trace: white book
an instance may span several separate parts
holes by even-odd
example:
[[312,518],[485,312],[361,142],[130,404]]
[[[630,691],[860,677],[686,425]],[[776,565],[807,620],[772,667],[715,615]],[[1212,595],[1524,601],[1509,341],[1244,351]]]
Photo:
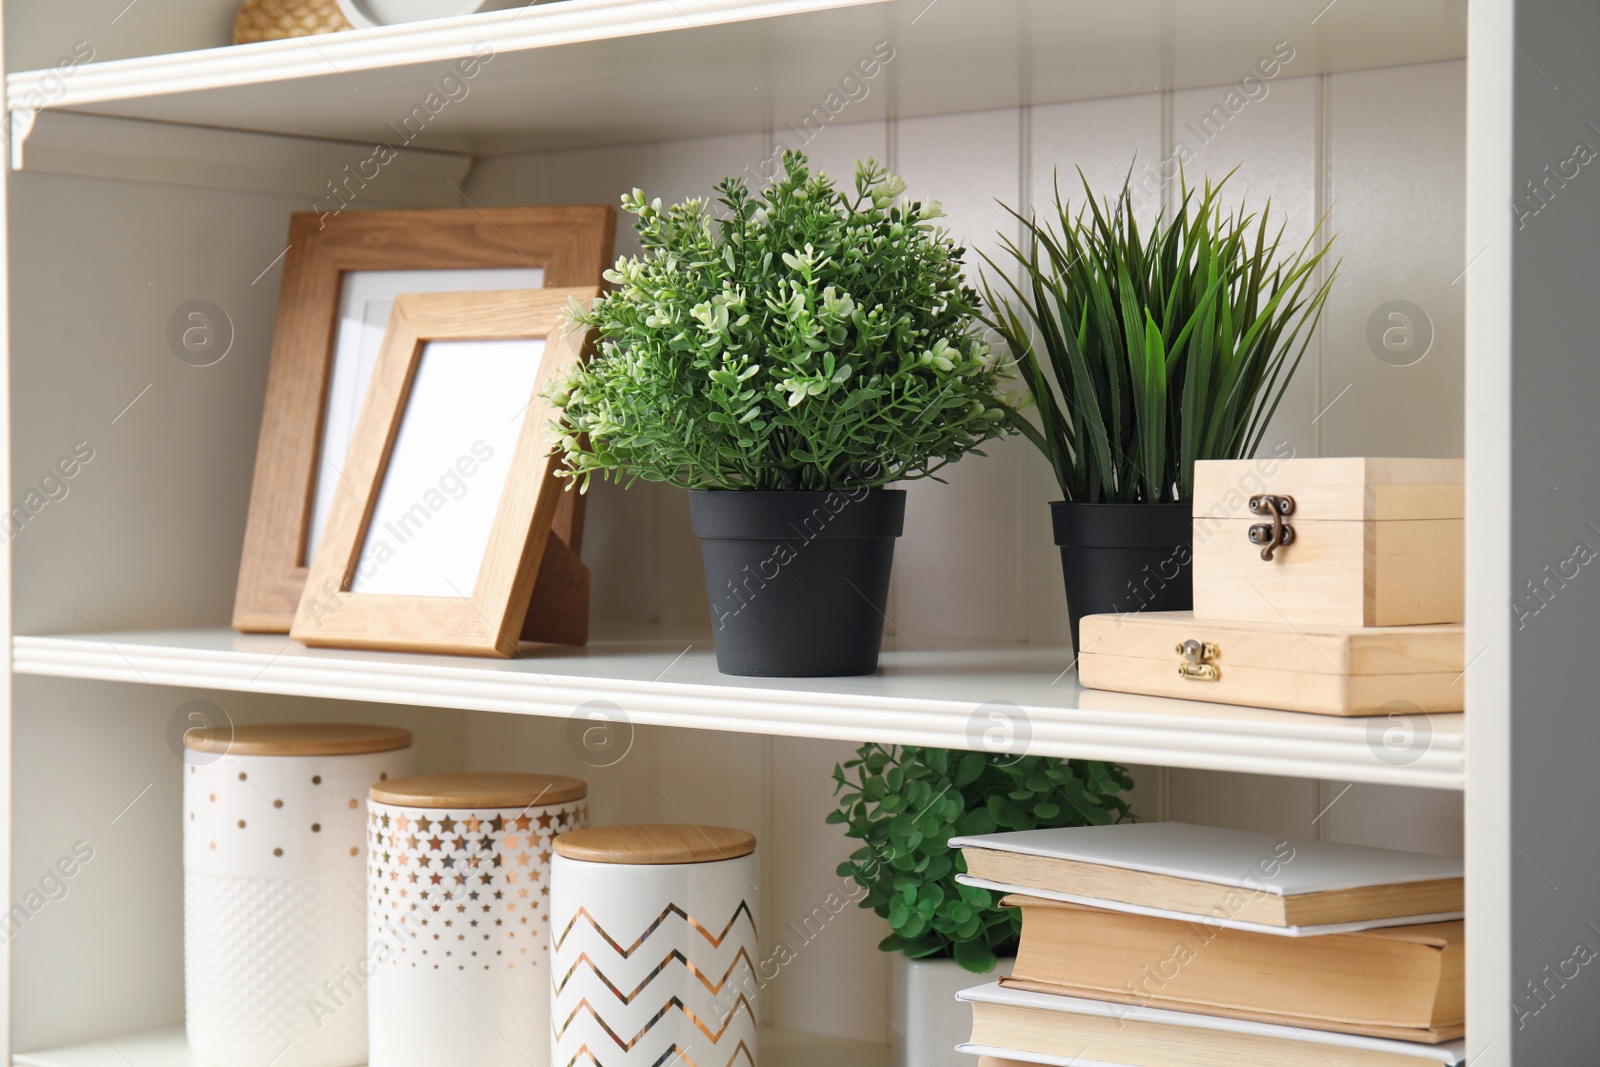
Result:
[[[1352,1063],[1390,1063],[1458,1067],[1467,1060],[1464,1039],[1434,1044],[1360,1036],[1010,989],[992,983],[960,992],[956,999],[975,1005],[975,1041],[958,1046],[958,1051],[1060,1067],[1147,1067],[1153,1065],[1214,1064],[1217,1053],[1225,1049],[1232,1067],[1263,1063],[1279,1064],[1296,1061],[1339,1067]],[[1045,1012],[1060,1016],[1055,1022],[1066,1031],[1049,1051],[1018,1049],[994,1041],[996,1028],[1002,1031],[1019,1010],[1032,1013]],[[1025,1028],[1040,1043],[1039,1033],[1048,1027],[1049,1016],[1033,1016],[1046,1022]],[[988,1031],[988,1038],[979,1041],[979,1029]],[[984,1019],[992,1013],[999,1026]]]
[[1019,895],[1059,901],[1126,913],[1168,919],[1181,922],[1293,938],[1324,936],[1359,932],[1376,929],[1460,920],[1465,917],[1462,911],[1400,916],[1354,922],[1278,925],[1257,922],[1221,915],[1204,915],[1026,886],[959,874],[955,877],[958,883],[986,889],[1001,895]]
[[[1156,822],[1033,830],[953,838],[948,844],[954,848],[982,848],[1138,871],[1283,896],[1432,881],[1464,877],[1462,859],[1332,842],[1285,838],[1281,836],[1173,822]],[[1292,849],[1293,859],[1283,863],[1284,845]],[[1263,864],[1274,860],[1271,877],[1265,876]]]

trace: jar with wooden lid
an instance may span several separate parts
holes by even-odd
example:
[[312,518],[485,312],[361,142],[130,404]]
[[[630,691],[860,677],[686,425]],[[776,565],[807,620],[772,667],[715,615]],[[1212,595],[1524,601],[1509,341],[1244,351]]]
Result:
[[366,856],[365,795],[373,782],[411,775],[414,763],[410,731],[380,725],[298,724],[223,727],[190,731],[185,737],[184,812],[186,1031],[194,1059],[212,1067],[352,1067],[366,1062],[367,1044],[364,902]]
[[550,1051],[549,875],[556,835],[587,825],[587,785],[579,779],[539,774],[466,774],[387,781],[371,787],[369,805],[368,936],[373,975],[370,988],[370,1067],[437,1067],[444,1064],[470,1064],[474,1067],[547,1067]]
[[551,875],[554,1049],[555,1064],[597,1062],[612,1067],[645,1067],[676,1062],[755,1067],[757,1048],[758,944],[755,912],[757,877],[754,835],[737,829],[670,825],[598,827],[557,837]]

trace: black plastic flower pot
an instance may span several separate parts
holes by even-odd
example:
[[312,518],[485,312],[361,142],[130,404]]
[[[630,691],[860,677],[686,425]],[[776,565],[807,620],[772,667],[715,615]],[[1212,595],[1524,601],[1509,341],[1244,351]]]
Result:
[[1097,614],[1126,614],[1143,611],[1185,611],[1193,608],[1192,555],[1193,524],[1191,504],[1098,504],[1057,502],[1051,504],[1055,542],[1060,548],[1075,657],[1080,652],[1079,625],[1083,616]]
[[905,492],[897,490],[859,489],[830,491],[694,491],[690,494],[693,531],[700,538],[719,671],[728,675],[778,677],[852,676],[875,673],[881,648],[895,540],[903,530]]

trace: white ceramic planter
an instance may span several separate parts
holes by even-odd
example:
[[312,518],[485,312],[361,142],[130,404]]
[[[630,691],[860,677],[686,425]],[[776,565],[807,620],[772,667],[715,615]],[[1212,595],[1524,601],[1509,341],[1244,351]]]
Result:
[[587,785],[576,779],[537,775],[460,775],[387,782],[373,788],[368,814],[371,854],[369,881],[370,1067],[546,1067],[550,1053],[549,875],[554,836],[587,824]]
[[891,1016],[895,1026],[891,1062],[894,1067],[974,1067],[974,1057],[955,1051],[955,1046],[971,1039],[971,1008],[956,1001],[956,993],[1010,974],[1013,961],[1005,958],[987,975],[975,975],[952,960],[911,960],[898,953],[893,956],[891,966]]
[[[558,839],[552,873],[554,1063],[559,1066],[596,1063],[611,1067],[651,1067],[671,1063],[755,1067],[757,1048],[755,960],[760,959],[753,908],[757,871],[751,835],[707,827],[606,827]],[[641,831],[656,844],[652,852],[640,852]],[[719,842],[714,855],[704,854],[708,837]]]
[[192,731],[186,738],[184,809],[186,1031],[194,1058],[214,1067],[345,1067],[365,1063],[367,1042],[365,979],[359,972],[364,951],[365,795],[373,781],[410,774],[414,762],[407,730],[320,724]]
[[353,27],[362,28],[436,19],[529,5],[530,0],[339,0],[339,7]]

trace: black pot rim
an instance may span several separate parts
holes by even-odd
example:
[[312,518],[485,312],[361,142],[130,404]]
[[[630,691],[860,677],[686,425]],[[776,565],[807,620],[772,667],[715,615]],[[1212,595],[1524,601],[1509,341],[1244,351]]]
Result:
[[899,537],[903,533],[906,491],[875,487],[863,490],[690,490],[692,533],[703,539],[739,539],[773,541],[807,541],[819,538],[836,539],[879,539]]
[[1134,503],[1102,502],[1085,502],[1058,500],[1049,502],[1052,509],[1059,508],[1075,509],[1079,508],[1103,510],[1109,512],[1120,509],[1130,512],[1156,512],[1176,510],[1192,511],[1192,502]]
[[1108,548],[1170,548],[1189,543],[1193,536],[1193,504],[1173,502],[1156,504],[1092,503],[1056,501],[1050,504],[1055,545],[1063,547]]

